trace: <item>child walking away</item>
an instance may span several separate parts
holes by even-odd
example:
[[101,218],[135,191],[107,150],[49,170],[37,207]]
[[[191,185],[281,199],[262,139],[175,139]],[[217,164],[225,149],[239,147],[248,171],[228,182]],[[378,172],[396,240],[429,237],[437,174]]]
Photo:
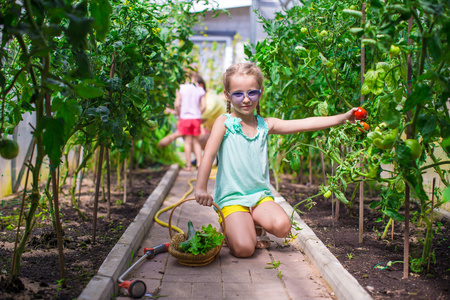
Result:
[[202,149],[199,140],[199,136],[201,132],[202,114],[206,107],[205,93],[205,89],[199,85],[197,81],[198,75],[189,69],[188,74],[188,79],[185,83],[180,85],[180,89],[177,92],[175,102],[175,108],[179,116],[179,119],[177,127],[177,131],[183,136],[184,142],[184,150],[186,158],[186,165],[185,170],[191,171],[191,153],[194,152],[198,166],[200,165]]
[[[241,63],[230,66],[223,75],[224,93],[227,100],[227,113],[218,117],[213,126],[211,134],[204,151],[201,165],[198,171],[195,193],[196,200],[200,205],[211,206],[213,201],[220,207],[224,215],[226,224],[226,240],[232,254],[238,257],[251,257],[256,248],[266,248],[270,246],[270,240],[266,234],[267,232],[284,239],[289,233],[291,228],[290,219],[283,209],[276,203],[270,189],[267,143],[268,134],[290,134],[305,131],[316,131],[343,124],[348,120],[355,123],[354,108],[343,114],[329,117],[315,117],[293,120],[283,120],[275,118],[262,118],[259,114],[259,102],[264,89],[262,85],[263,77],[261,70],[252,63]],[[219,161],[213,197],[207,191],[207,183],[213,162],[217,153]],[[223,221],[219,216],[219,223]],[[257,114],[253,114],[256,108]]]

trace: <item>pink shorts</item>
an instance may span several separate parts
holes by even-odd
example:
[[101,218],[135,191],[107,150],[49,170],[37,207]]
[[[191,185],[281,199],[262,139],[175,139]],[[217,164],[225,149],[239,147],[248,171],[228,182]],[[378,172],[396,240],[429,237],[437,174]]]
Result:
[[199,136],[201,131],[201,123],[202,123],[201,119],[179,119],[177,127],[179,133],[183,135],[186,135]]

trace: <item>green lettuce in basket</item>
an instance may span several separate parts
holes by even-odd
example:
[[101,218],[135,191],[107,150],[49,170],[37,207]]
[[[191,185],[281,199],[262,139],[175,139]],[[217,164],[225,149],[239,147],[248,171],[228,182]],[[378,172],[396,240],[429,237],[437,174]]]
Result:
[[187,240],[179,244],[179,247],[182,252],[191,253],[195,255],[200,254],[206,254],[210,250],[216,247],[221,245],[224,238],[223,234],[217,231],[210,223],[207,227],[203,226],[202,227],[201,231],[195,231],[192,223],[189,219],[188,226],[188,236]]

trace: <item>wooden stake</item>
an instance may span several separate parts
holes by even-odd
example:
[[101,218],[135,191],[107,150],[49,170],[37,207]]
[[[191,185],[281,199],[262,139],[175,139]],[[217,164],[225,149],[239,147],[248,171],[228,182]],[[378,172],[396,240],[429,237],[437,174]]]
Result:
[[[332,194],[331,200],[332,206],[332,228],[333,242],[333,246],[336,247],[335,238],[335,211],[334,206],[335,200],[333,192]],[[334,175],[334,165],[333,161],[331,161],[332,167],[332,175]],[[338,200],[337,202],[339,202]]]
[[391,230],[391,241],[393,241],[394,235],[394,221],[392,218],[392,220],[391,227],[392,225]]
[[123,170],[124,174],[124,188],[123,203],[126,203],[127,197],[127,160],[125,157]]
[[104,144],[100,144],[100,150],[98,156],[97,164],[96,185],[95,190],[94,207],[93,228],[92,238],[93,244],[95,244],[96,234],[97,221],[98,205],[98,201],[100,189],[102,165],[104,149]]
[[[359,244],[363,243],[363,238],[364,216],[364,183],[365,182],[361,181],[360,185],[359,206]],[[362,86],[364,82],[365,64],[365,48],[362,42],[361,44],[361,86]],[[362,3],[361,10],[362,13],[361,24],[364,29],[365,17],[365,3]],[[361,106],[364,102],[364,96],[365,95],[361,94],[360,98],[361,102]],[[363,165],[363,160],[360,165],[362,169]],[[364,39],[364,35],[363,35],[361,39]],[[363,177],[360,179],[363,180]]]
[[325,166],[323,153],[324,152],[320,151],[320,155],[322,168],[323,184],[326,185],[326,179],[325,170]]
[[[433,224],[433,220],[434,200],[434,194],[436,178],[433,178],[432,185],[432,189],[431,206],[431,211],[430,220],[431,224]],[[430,268],[431,256],[431,248],[430,251],[430,255],[428,257],[428,261],[427,270],[429,273]]]
[[[78,203],[79,203],[81,192],[82,179],[83,175],[83,171],[81,168],[77,175],[76,189],[78,192]],[[80,146],[80,150],[79,165],[83,162],[84,154],[84,147],[82,146]]]
[[[409,222],[410,200],[410,187],[406,182],[405,193],[405,222],[404,245],[404,258],[403,279],[407,279],[409,276]],[[412,91],[412,85],[411,81],[412,77],[412,58],[410,52],[407,57],[407,89],[409,95]],[[413,20],[411,16],[408,22],[408,44],[411,45],[413,40],[410,38],[410,34],[412,27]],[[407,126],[406,130],[407,138],[411,138],[411,126]],[[408,110],[407,115],[408,120],[412,119],[411,118],[411,112]]]
[[107,219],[109,222],[110,218],[111,204],[111,200],[110,193],[111,189],[110,170],[110,162],[109,149],[110,148],[106,147],[106,158],[107,176]]
[[312,152],[310,147],[309,149],[309,183],[311,187],[312,185]]
[[131,190],[133,186],[132,181],[133,162],[134,155],[135,141],[136,140],[132,139],[132,146],[130,151],[130,155],[129,172],[129,184]]

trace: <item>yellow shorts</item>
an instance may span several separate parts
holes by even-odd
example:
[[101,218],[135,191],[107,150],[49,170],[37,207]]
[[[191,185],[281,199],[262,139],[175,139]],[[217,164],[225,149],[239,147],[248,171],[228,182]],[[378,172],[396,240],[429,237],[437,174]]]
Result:
[[[240,205],[234,205],[226,206],[221,209],[223,214],[225,218],[231,214],[235,212],[240,212],[238,211],[247,212],[251,212],[251,209],[255,208],[257,206],[262,203],[270,201],[274,201],[275,200],[271,197],[267,196],[265,197],[256,203],[257,204],[253,207],[252,208]],[[219,212],[217,211],[218,216],[219,214],[219,223],[222,223],[222,218]]]

